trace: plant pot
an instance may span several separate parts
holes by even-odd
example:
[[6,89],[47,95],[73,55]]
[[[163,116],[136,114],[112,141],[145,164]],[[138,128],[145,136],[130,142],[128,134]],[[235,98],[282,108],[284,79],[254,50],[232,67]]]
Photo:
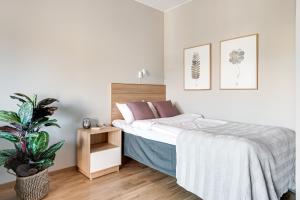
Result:
[[48,169],[45,170],[40,172],[32,176],[26,177],[17,177],[16,182],[15,189],[17,196],[18,200],[38,200],[42,199],[47,195],[49,190],[49,186]]

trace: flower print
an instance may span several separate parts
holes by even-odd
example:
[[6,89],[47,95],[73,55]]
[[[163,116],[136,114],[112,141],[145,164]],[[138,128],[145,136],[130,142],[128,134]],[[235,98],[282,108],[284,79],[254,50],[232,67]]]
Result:
[[240,64],[244,59],[245,52],[241,49],[237,49],[239,50],[233,50],[229,55],[229,62],[231,62],[233,64]]
[[239,64],[243,61],[245,57],[244,58],[245,54],[245,50],[244,52],[242,49],[236,49],[238,50],[233,50],[233,51],[229,53],[229,62],[232,63],[235,68],[236,78],[235,85],[238,86],[239,86],[239,78],[241,74],[241,72]]

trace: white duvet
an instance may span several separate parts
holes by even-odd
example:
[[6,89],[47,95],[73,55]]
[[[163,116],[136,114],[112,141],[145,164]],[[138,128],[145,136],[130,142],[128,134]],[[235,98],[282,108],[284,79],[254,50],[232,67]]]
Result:
[[279,200],[282,195],[290,189],[295,189],[295,133],[289,129],[267,126],[228,122],[217,120],[204,119],[201,115],[193,114],[185,114],[174,117],[149,120],[142,120],[133,122],[132,126],[146,130],[154,130],[159,133],[177,135],[176,146],[177,162],[176,173],[177,183],[189,191],[197,195],[205,200]]
[[135,128],[146,130],[151,130],[160,133],[175,135],[177,136],[180,133],[186,130],[201,130],[199,129],[204,128],[211,127],[226,124],[227,122],[219,120],[205,119],[202,115],[196,114],[182,114],[177,116],[168,118],[161,118],[146,120],[137,120],[132,123],[131,126]]

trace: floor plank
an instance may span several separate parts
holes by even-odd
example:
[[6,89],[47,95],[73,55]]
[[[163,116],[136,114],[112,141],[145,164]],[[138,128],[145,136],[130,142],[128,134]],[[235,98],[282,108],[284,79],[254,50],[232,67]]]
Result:
[[[195,200],[199,198],[178,186],[175,179],[145,166],[134,161],[131,161],[121,168],[120,172],[111,174],[95,179],[91,181],[75,170],[64,171],[50,176],[50,194],[44,199],[47,200],[94,200],[105,200],[136,200],[140,199],[147,200],[165,199],[180,200]],[[17,200],[12,186],[10,187],[0,188],[0,200]]]
[[[121,200],[196,200],[200,200],[200,198],[188,192],[176,184],[176,179],[161,173],[145,166],[134,161],[129,162],[123,166],[119,173],[114,173],[95,179],[91,181],[75,170],[61,171],[50,176],[50,193],[44,200]],[[0,200],[17,200],[12,186],[7,186],[5,187],[0,187]],[[294,196],[289,195],[283,200],[292,200]]]

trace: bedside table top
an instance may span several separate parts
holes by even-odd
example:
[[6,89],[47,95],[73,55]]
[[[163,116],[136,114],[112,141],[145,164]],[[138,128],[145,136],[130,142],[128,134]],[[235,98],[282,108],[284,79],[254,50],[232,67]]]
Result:
[[101,127],[103,128],[97,127],[93,127],[89,129],[79,128],[78,131],[87,132],[85,133],[94,134],[105,133],[109,132],[120,131],[122,130],[119,128],[114,127],[110,126],[106,127]]

